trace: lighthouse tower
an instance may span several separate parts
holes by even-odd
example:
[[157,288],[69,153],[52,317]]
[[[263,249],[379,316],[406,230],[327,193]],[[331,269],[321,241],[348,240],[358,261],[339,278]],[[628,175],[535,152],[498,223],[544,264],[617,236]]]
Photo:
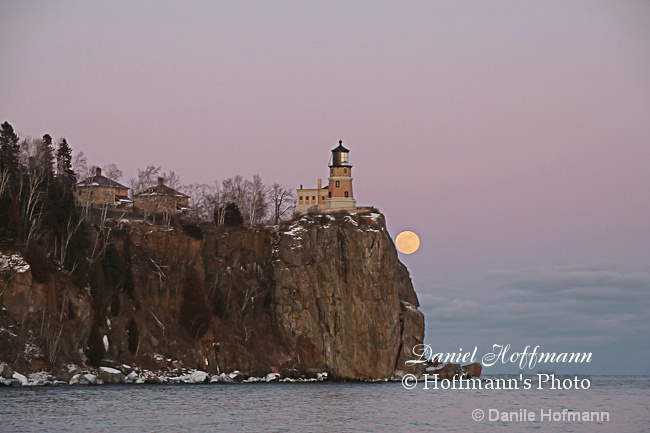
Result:
[[353,195],[352,182],[352,167],[349,163],[349,150],[343,146],[342,141],[339,141],[339,146],[332,150],[329,168],[330,171],[329,176],[328,195],[323,206],[325,210],[356,209],[356,202]]

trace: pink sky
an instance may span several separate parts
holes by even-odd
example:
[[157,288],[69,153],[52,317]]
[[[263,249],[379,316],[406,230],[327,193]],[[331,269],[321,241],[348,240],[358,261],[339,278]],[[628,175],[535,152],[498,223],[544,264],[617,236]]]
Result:
[[[240,174],[248,178],[258,172],[264,181],[294,187],[315,185],[317,177],[326,177],[330,150],[342,139],[354,166],[354,191],[359,205],[376,205],[386,214],[392,236],[408,228],[419,233],[423,245],[415,255],[401,257],[410,269],[431,329],[448,324],[459,330],[454,338],[487,345],[506,334],[525,343],[535,336],[549,346],[588,341],[586,334],[565,334],[582,322],[594,330],[602,319],[613,325],[589,343],[606,350],[603,341],[650,319],[650,47],[650,5],[647,1],[341,2],[183,2],[17,1],[4,3],[0,17],[0,121],[9,121],[21,135],[66,137],[75,151],[83,151],[93,164],[117,163],[127,179],[150,163],[178,173],[184,183],[211,182]],[[594,293],[616,293],[626,301],[614,312],[611,302],[594,303],[592,311],[563,310],[564,328],[538,336],[516,312],[527,307],[503,293],[516,280],[518,289],[545,295],[545,277],[564,287],[551,309],[569,305],[580,289],[583,303],[598,297]],[[512,321],[476,335],[463,318],[466,313],[512,317]],[[631,339],[622,342],[631,369],[645,355]],[[454,350],[455,340],[439,341],[443,350]],[[438,318],[460,305],[457,317]],[[539,310],[541,327],[550,327]],[[586,280],[575,281],[576,268]],[[514,327],[523,329],[519,334],[507,334]]]

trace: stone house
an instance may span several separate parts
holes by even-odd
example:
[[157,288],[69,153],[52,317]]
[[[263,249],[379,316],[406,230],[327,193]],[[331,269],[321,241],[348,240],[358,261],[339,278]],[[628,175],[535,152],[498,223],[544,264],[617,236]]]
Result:
[[75,197],[77,205],[87,207],[105,207],[110,209],[129,208],[133,203],[128,194],[129,188],[117,182],[102,175],[102,168],[96,168],[95,175],[77,183],[76,186]]
[[164,184],[164,179],[159,176],[157,184],[134,195],[134,206],[140,211],[147,215],[162,213],[172,214],[182,212],[188,210],[189,206],[189,196],[182,193]]

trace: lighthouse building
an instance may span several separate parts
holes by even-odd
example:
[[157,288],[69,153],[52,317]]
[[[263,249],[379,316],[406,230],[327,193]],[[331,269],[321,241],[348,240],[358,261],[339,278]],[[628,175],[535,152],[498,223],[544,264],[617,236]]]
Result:
[[351,210],[356,209],[356,202],[354,198],[352,186],[352,166],[349,162],[349,150],[343,146],[342,141],[339,141],[339,145],[331,151],[329,170],[328,185],[323,188],[321,179],[317,179],[317,187],[309,189],[301,187],[297,191],[296,213],[301,214],[309,212],[344,210]]

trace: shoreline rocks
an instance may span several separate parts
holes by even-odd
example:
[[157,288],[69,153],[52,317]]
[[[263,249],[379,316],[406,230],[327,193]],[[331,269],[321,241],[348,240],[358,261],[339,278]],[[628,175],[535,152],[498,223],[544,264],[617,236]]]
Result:
[[[211,375],[205,371],[192,369],[178,369],[174,371],[160,371],[156,372],[122,365],[120,369],[109,367],[100,367],[96,369],[82,369],[74,364],[63,367],[54,368],[51,373],[43,371],[25,376],[12,370],[5,370],[13,373],[10,378],[0,377],[0,385],[17,387],[24,386],[44,386],[126,384],[210,384],[267,383],[285,383],[322,382],[328,379],[328,372],[317,372],[314,378],[303,377],[299,378],[282,377],[279,373],[271,372],[262,377],[249,376],[237,370],[229,373],[223,373]],[[129,370],[128,374],[120,370]]]

